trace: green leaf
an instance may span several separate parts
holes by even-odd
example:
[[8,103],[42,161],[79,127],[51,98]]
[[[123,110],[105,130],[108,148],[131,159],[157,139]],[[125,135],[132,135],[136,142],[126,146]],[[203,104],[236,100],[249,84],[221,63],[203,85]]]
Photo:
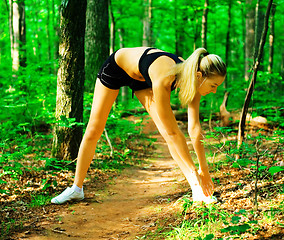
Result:
[[275,173],[280,172],[284,170],[284,167],[282,166],[273,166],[269,168],[269,173],[273,176]]
[[203,239],[206,240],[211,240],[215,237],[214,236],[213,234],[210,234],[206,235],[207,236]]
[[247,159],[238,159],[237,162],[239,165],[245,167],[251,163],[251,160]]
[[249,229],[251,228],[249,224],[243,224],[241,225],[231,226],[221,229],[221,232],[230,232],[232,234],[244,233],[245,232]]
[[237,216],[233,216],[231,220],[232,223],[235,224],[239,223],[239,222],[241,219],[241,217]]
[[6,184],[7,182],[2,180],[1,178],[0,180],[0,184]]

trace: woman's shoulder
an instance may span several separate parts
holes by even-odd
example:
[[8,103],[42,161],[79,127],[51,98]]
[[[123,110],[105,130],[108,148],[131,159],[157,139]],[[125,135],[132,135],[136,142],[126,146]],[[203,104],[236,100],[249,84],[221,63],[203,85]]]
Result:
[[130,48],[121,48],[116,51],[116,54],[138,54],[138,55],[142,53],[147,49],[150,47],[132,47]]

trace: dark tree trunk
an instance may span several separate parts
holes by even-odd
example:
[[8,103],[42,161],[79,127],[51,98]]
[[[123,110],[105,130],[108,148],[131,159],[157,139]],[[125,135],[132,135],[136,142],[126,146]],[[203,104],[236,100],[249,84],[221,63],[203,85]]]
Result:
[[206,49],[207,49],[207,20],[208,14],[209,0],[205,0],[203,12],[202,21],[202,35],[201,33],[202,47]]
[[53,156],[59,159],[71,160],[76,158],[81,140],[82,138],[83,128],[77,124],[71,124],[69,123],[75,120],[78,124],[83,121],[83,95],[85,75],[84,68],[85,59],[84,56],[84,41],[86,17],[86,10],[87,0],[71,0],[67,1],[63,1],[61,7],[60,37],[59,54],[59,66],[57,84],[56,115],[57,120],[61,123],[55,127],[53,146]]
[[20,0],[19,2],[18,0],[19,10],[19,51],[20,49],[19,62],[21,67],[26,67],[27,56],[26,53],[26,30],[25,11],[25,2],[24,0]]
[[86,38],[85,42],[86,50],[86,91],[93,91],[94,86],[97,76],[98,71],[103,63],[109,55],[110,51],[110,45],[109,40],[110,38],[109,23],[108,0],[89,0],[88,2],[86,18]]
[[[238,136],[238,147],[240,147],[243,141],[245,124],[246,117],[248,109],[252,94],[253,94],[255,84],[256,84],[257,73],[259,68],[260,62],[262,58],[264,45],[265,45],[266,37],[268,29],[268,23],[270,11],[273,0],[269,0],[265,16],[264,25],[261,37],[258,51],[256,60],[253,67],[253,73],[249,88],[247,93],[242,111],[239,125]],[[239,157],[238,155],[237,158]]]

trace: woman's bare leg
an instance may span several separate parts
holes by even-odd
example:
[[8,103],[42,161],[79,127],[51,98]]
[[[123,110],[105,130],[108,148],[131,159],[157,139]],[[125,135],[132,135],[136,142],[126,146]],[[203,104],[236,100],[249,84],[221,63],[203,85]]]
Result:
[[92,108],[89,121],[82,141],[79,150],[77,161],[75,176],[74,184],[82,189],[84,179],[85,179],[88,169],[94,156],[97,142],[101,136],[104,130],[105,125],[110,111],[113,104],[118,94],[119,90],[113,90],[106,87],[97,78],[95,89],[93,101]]

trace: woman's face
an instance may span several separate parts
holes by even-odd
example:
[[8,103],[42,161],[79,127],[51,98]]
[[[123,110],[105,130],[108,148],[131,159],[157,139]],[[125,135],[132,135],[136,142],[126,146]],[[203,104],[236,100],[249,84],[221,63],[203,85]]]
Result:
[[219,87],[223,82],[225,78],[224,76],[220,76],[216,75],[217,76],[205,77],[200,77],[198,80],[199,84],[198,91],[202,96],[204,96],[212,92],[215,93],[216,93],[218,85]]

